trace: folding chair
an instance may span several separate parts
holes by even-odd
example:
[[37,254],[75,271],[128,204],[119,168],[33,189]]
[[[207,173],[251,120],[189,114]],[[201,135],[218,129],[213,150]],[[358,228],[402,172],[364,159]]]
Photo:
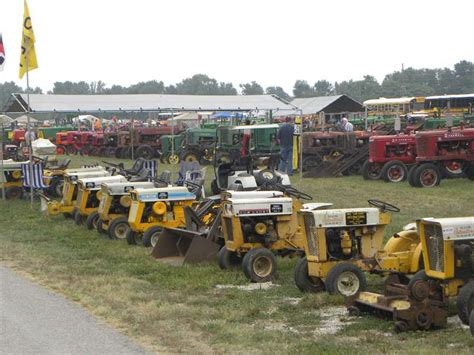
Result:
[[143,167],[147,169],[151,172],[151,175],[149,181],[153,181],[153,180],[157,175],[157,162],[154,160],[145,160],[144,163]]
[[32,165],[32,174],[30,174],[30,164],[22,164],[23,187],[26,191],[30,191],[31,194],[38,190],[42,191],[49,188],[49,186],[44,184],[43,167],[43,163],[36,163]]

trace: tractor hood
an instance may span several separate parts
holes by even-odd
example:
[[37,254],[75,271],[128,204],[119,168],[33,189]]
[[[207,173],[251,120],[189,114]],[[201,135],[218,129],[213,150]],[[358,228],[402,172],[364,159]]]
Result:
[[456,218],[426,218],[418,220],[417,221],[418,230],[421,231],[420,224],[426,227],[428,225],[433,225],[439,228],[438,230],[441,230],[443,239],[446,240],[467,240],[474,239],[474,217],[460,217]]
[[333,204],[331,203],[305,203],[304,205],[303,203],[303,208],[299,211],[303,212],[306,212],[310,211],[326,209],[329,207],[333,206]]
[[29,164],[29,161],[18,162],[11,159],[7,160],[3,160],[3,167],[5,171],[21,170],[22,166],[26,164]]
[[263,216],[286,215],[291,215],[293,212],[293,201],[291,197],[258,197],[243,198],[229,198],[224,204],[224,213],[228,215],[243,216]]
[[156,187],[153,182],[106,182],[101,184],[102,191],[107,193],[111,195],[126,195],[130,193],[130,191],[140,188],[141,189],[148,189]]
[[[378,208],[373,208],[370,207],[366,208],[360,208],[338,209],[319,210],[305,212],[313,215],[314,217],[314,225],[318,228],[340,227],[353,226],[371,226],[380,224],[380,212]],[[306,211],[303,208],[302,212]]]
[[149,189],[139,188],[135,190],[131,193],[132,200],[137,201],[145,202],[164,201],[174,201],[195,200],[196,198],[195,194],[191,193],[186,187],[165,187],[161,188],[153,188]]
[[64,170],[64,173],[70,175],[79,173],[84,172],[92,172],[99,171],[103,171],[107,170],[103,167],[101,166],[93,166],[95,167],[78,168],[72,169],[68,169]]
[[224,200],[228,200],[243,199],[264,198],[279,197],[283,196],[283,192],[279,191],[227,191],[222,193],[223,198]]
[[91,177],[89,178],[82,178],[78,180],[78,184],[81,188],[85,188],[89,190],[98,190],[101,188],[101,184],[104,183],[111,182],[109,183],[118,182],[127,182],[126,178],[121,175],[117,175],[115,176]]
[[78,180],[83,178],[100,177],[110,176],[109,172],[104,170],[101,170],[97,171],[88,171],[80,172],[69,174],[65,174],[65,179],[72,182],[77,182]]

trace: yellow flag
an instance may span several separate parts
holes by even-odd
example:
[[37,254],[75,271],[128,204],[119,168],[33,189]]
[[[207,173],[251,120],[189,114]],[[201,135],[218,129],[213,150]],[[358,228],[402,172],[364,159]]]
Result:
[[34,44],[35,44],[35,38],[32,25],[31,18],[29,12],[28,6],[26,0],[24,0],[24,12],[22,28],[22,39],[20,60],[19,77],[21,80],[25,73],[31,70],[38,68],[38,66]]

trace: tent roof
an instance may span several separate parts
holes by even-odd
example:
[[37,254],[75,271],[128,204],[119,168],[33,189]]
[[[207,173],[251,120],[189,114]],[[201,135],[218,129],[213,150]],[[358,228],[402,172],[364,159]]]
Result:
[[[15,121],[19,123],[24,123],[24,124],[28,123],[28,117],[25,115],[23,115],[18,117],[13,121]],[[34,123],[39,121],[31,116],[29,116],[30,123]]]
[[[153,94],[139,95],[54,95],[30,94],[30,112],[66,112],[135,111],[162,111],[166,110],[187,111],[241,111],[264,110],[293,110],[294,106],[274,95],[229,95],[225,96],[197,95],[157,95]],[[13,94],[3,111],[8,112],[27,112],[27,94]]]
[[[337,95],[333,96],[325,96],[305,98],[296,98],[290,103],[300,109],[303,115],[309,115],[316,114],[322,111],[329,112],[342,112],[346,111],[351,112],[363,112],[363,107],[359,102],[346,95]],[[283,116],[284,112],[278,112],[275,116]],[[285,115],[293,115],[296,113],[288,111]]]

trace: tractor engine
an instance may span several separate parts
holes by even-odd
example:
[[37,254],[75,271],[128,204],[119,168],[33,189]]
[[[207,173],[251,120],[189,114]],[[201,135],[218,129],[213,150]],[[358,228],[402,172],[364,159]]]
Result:
[[276,229],[276,225],[277,221],[272,218],[242,218],[241,221],[242,230],[244,238],[244,243],[260,243],[267,246],[274,242],[278,241],[278,235]]
[[328,259],[337,260],[345,260],[353,258],[358,254],[359,244],[359,240],[356,236],[356,232],[354,228],[328,228],[325,232],[325,236],[326,240]]

